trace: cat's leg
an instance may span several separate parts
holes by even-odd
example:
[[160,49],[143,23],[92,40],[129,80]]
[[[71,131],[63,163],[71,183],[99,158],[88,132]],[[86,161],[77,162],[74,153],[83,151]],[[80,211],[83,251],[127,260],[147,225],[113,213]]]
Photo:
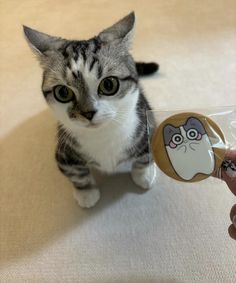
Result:
[[74,187],[73,195],[76,200],[80,206],[84,208],[88,208],[92,207],[97,203],[100,198],[100,192],[91,173],[89,168],[85,164],[84,166],[84,161],[78,158],[69,159],[64,156],[56,155],[58,166],[60,170],[64,175],[68,177],[71,182],[73,183]]
[[89,168],[81,166],[71,166],[58,164],[58,165],[60,169],[70,180],[73,183],[74,187],[73,195],[76,200],[80,206],[84,208],[88,208],[92,207],[97,203],[100,198],[100,192],[98,188],[95,183],[94,179],[89,169]]
[[155,165],[153,161],[150,157],[149,154],[147,154],[137,158],[133,164],[131,174],[133,180],[135,184],[142,188],[146,190],[151,188],[155,181],[156,177],[156,169]]

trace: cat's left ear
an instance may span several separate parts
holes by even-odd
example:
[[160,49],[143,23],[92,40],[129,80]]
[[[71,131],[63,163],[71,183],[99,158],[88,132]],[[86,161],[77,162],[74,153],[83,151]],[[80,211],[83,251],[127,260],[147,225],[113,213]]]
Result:
[[199,130],[197,131],[203,135],[204,134],[206,134],[206,131],[201,121],[198,119],[194,117],[190,117],[190,119],[189,117],[184,127],[185,129],[187,124],[188,126],[188,128],[193,128]]
[[100,39],[105,43],[120,43],[124,44],[127,48],[129,48],[132,42],[132,40],[134,32],[135,20],[135,16],[134,12],[132,12],[110,27],[106,29],[99,34]]
[[63,39],[58,37],[51,36],[47,34],[38,31],[30,28],[26,26],[23,26],[24,33],[27,41],[32,50],[38,57],[42,57],[45,53],[46,51],[53,50],[57,50],[64,44],[66,40]]

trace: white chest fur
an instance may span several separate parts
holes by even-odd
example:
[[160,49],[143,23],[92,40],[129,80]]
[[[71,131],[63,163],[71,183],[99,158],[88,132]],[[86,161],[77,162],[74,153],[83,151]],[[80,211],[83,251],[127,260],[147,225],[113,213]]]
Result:
[[137,127],[138,123],[138,118],[135,109],[129,113],[125,120],[119,119],[119,124],[113,121],[104,126],[93,129],[84,129],[80,132],[77,133],[78,141],[80,145],[80,151],[91,157],[91,159],[96,161],[100,165],[99,169],[105,172],[110,173],[114,172],[117,166],[120,161],[127,158],[126,149],[132,145],[133,141],[133,136]]

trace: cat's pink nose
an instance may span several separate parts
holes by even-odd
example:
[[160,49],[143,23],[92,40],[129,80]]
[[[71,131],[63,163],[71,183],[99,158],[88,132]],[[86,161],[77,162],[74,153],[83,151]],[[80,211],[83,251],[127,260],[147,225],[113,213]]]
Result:
[[87,112],[81,112],[81,116],[82,115],[87,119],[91,121],[96,113],[96,111],[91,111]]

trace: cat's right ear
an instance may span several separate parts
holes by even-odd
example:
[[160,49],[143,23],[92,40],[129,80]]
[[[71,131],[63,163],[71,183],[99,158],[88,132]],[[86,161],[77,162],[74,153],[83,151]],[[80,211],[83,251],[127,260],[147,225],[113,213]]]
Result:
[[29,45],[34,53],[39,57],[44,56],[46,51],[51,50],[56,50],[62,46],[65,41],[64,39],[58,37],[54,37],[49,35],[30,28],[26,26],[23,25],[23,28],[24,34]]

